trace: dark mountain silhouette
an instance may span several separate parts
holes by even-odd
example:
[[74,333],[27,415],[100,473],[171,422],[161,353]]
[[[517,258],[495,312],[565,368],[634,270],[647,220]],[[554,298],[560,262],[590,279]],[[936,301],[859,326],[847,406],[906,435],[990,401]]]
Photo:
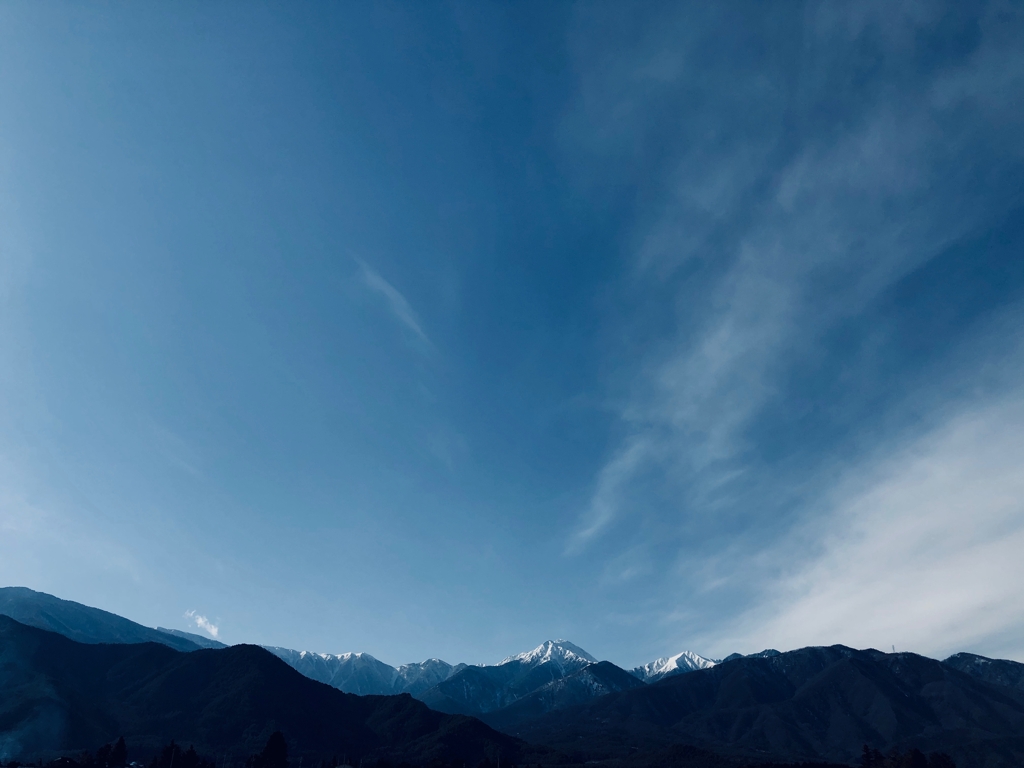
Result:
[[780,655],[780,652],[774,649],[765,649],[763,651],[747,655],[736,653],[731,654],[725,657],[720,663],[727,661],[731,661],[742,658],[767,658]]
[[581,649],[565,640],[546,641],[531,651],[509,658],[494,666],[467,666],[444,681],[416,696],[434,710],[455,714],[478,715],[500,709],[529,695],[551,682],[561,679],[597,661]]
[[419,698],[432,709],[447,713],[478,714],[502,708],[550,681],[551,677],[524,684],[515,679],[515,670],[502,666],[469,666],[452,677],[420,694]]
[[0,592],[0,615],[8,616],[23,624],[57,633],[81,643],[133,643],[156,642],[181,651],[195,651],[201,646],[186,636],[172,634],[135,623],[118,615],[22,587],[1,587]]
[[171,740],[194,745],[199,754],[238,758],[260,750],[274,731],[284,732],[295,757],[345,755],[352,761],[365,758],[424,763],[436,760],[476,764],[484,759],[515,761],[524,745],[474,719],[434,712],[408,695],[358,697],[308,679],[262,648],[246,645],[181,653],[158,643],[129,644],[83,644],[0,615],[0,752],[10,757],[54,756],[92,748],[123,735],[134,755],[152,754]]
[[914,749],[951,753],[960,768],[1024,765],[1024,693],[1017,689],[989,683],[937,661],[908,653],[892,654],[837,647],[807,648],[774,656],[741,658],[639,688],[603,696],[585,705],[550,712],[539,718],[506,730],[525,739],[557,748],[581,760],[603,759],[685,744],[749,758],[853,762],[860,757],[864,743],[881,751]]
[[480,716],[483,721],[500,730],[506,730],[518,724],[541,716],[548,712],[582,704],[610,693],[642,687],[647,685],[628,672],[607,661],[592,664],[565,677],[550,682],[506,707]]
[[958,653],[944,660],[944,664],[988,683],[1015,688],[1024,692],[1024,664],[1008,660],[992,659],[969,653]]
[[[567,641],[551,641],[493,666],[466,667],[419,695],[435,712],[405,695],[358,697],[316,684],[255,645],[231,647],[186,632],[148,628],[110,613],[22,588],[1,588],[0,613],[26,619],[20,623],[0,615],[0,757],[73,755],[125,735],[136,757],[148,758],[174,738],[220,765],[259,751],[276,730],[284,732],[297,760],[343,754],[349,760],[477,763],[485,759],[573,762],[610,759],[607,768],[664,765],[701,767],[791,760],[851,763],[868,744],[873,766],[915,766],[924,758],[913,750],[951,753],[961,768],[1024,766],[1024,664],[961,653],[940,662],[915,655],[853,650],[842,646],[732,656],[716,666],[646,684],[609,662],[599,662]],[[497,733],[468,715],[473,713],[509,735]],[[520,736],[545,747],[531,747],[508,736]],[[222,649],[200,650],[199,643]]]

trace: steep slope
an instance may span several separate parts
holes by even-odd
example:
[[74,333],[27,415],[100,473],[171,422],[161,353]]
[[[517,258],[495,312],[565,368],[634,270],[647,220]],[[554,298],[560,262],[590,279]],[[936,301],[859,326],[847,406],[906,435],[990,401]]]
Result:
[[1015,688],[1024,692],[1024,664],[1008,660],[992,659],[969,653],[958,653],[944,660],[944,664],[988,683]]
[[601,697],[586,705],[550,713],[517,729],[523,738],[578,753],[583,751],[588,759],[627,755],[636,748],[659,749],[676,743],[756,757],[854,762],[864,743],[884,750],[914,746],[926,751],[945,751],[954,755],[960,768],[976,766],[1016,766],[1024,764],[1024,695],[1016,689],[991,685],[934,660],[910,654],[886,654],[835,646],[827,648],[807,648],[770,657],[741,658],[683,675],[675,675],[645,687]]
[[263,646],[270,652],[307,677],[347,692],[359,695],[388,695],[394,692],[394,685],[398,670],[365,653],[321,654],[276,647]]
[[197,650],[200,646],[186,637],[171,634],[135,623],[118,615],[22,587],[2,587],[0,591],[0,615],[8,616],[23,624],[58,633],[73,640],[84,643],[132,643],[155,642],[183,651]]
[[415,697],[432,687],[448,679],[453,675],[466,668],[466,664],[451,665],[439,659],[434,658],[421,662],[408,664],[398,667],[394,687],[394,693],[409,693]]
[[201,753],[238,758],[259,749],[273,730],[283,730],[296,757],[348,756],[352,760],[382,757],[419,763],[435,760],[473,762],[500,757],[513,762],[519,754],[520,744],[473,719],[439,714],[408,696],[358,697],[310,680],[258,646],[244,645],[182,653],[156,643],[86,645],[0,616],[0,740],[7,758],[54,755],[94,747],[123,735],[136,756],[143,757],[171,739],[194,744]]
[[202,648],[224,648],[228,647],[225,643],[200,635],[180,630],[161,627],[156,627],[157,631],[187,640]]
[[701,656],[691,651],[684,651],[674,656],[659,659],[635,668],[630,671],[633,676],[646,683],[652,683],[671,675],[684,673],[712,667],[716,662]]
[[586,652],[566,640],[546,641],[533,650],[507,658],[493,666],[468,666],[437,685],[423,692],[419,698],[434,710],[456,714],[478,715],[503,708],[539,689],[550,682],[561,679],[597,661]]
[[731,654],[725,657],[722,661],[731,661],[742,658],[769,658],[775,656],[781,655],[780,652],[774,649],[765,649],[763,651],[747,655],[736,653]]
[[439,659],[429,659],[423,662],[408,664],[395,668],[365,653],[350,653],[336,654],[314,653],[269,646],[263,647],[309,678],[326,684],[348,693],[363,695],[391,695],[405,693],[416,695],[447,679],[467,665],[453,666]]
[[532,650],[508,657],[497,665],[519,664],[523,669],[549,665],[566,674],[573,672],[597,660],[583,649],[564,639],[547,641]]
[[646,685],[633,675],[609,662],[603,661],[592,664],[564,677],[550,682],[533,692],[505,707],[480,716],[484,721],[493,727],[508,733],[514,733],[517,725],[541,716],[548,712],[586,703],[598,697],[612,693],[642,687]]

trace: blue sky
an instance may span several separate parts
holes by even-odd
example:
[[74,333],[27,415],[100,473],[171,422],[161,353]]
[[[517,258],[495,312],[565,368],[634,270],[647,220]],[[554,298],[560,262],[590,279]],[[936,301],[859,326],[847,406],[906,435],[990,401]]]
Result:
[[558,636],[625,666],[688,648],[711,656],[833,642],[943,654],[960,650],[1024,659],[1024,138],[1024,17],[1020,3],[700,4],[24,4],[0,6],[0,582],[33,587],[156,625],[214,629],[220,638],[331,652],[363,650],[393,664],[426,658],[486,663]]

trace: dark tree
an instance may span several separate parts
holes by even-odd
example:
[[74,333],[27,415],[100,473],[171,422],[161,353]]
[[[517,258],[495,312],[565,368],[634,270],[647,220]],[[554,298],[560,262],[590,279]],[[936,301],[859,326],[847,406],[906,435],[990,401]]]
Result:
[[162,749],[160,753],[150,764],[149,768],[216,768],[212,762],[199,756],[193,746],[189,746],[188,750],[184,751],[173,741]]
[[885,768],[886,764],[885,756],[877,749],[871,749],[865,743],[863,750],[861,760],[861,766],[864,768]]
[[904,753],[894,749],[885,755],[875,749],[864,746],[860,763],[863,768],[956,768],[955,764],[949,756],[943,753],[933,753],[926,755],[916,748]]
[[118,738],[118,740],[111,751],[108,765],[112,768],[123,768],[127,763],[127,748],[123,736]]
[[287,743],[282,733],[278,731],[272,734],[261,753],[250,756],[246,763],[246,768],[289,768]]
[[85,752],[82,756],[80,764],[89,768],[124,768],[127,762],[127,750],[123,736],[114,744],[106,744],[97,749],[95,758]]

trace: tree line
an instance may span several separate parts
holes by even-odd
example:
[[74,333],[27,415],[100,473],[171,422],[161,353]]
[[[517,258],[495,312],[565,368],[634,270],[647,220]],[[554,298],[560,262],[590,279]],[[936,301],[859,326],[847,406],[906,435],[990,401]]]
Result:
[[956,768],[954,761],[946,753],[931,753],[927,755],[917,749],[912,749],[906,752],[901,752],[895,749],[887,754],[864,745],[861,760],[861,768]]
[[[23,764],[15,760],[5,764],[0,761],[0,768],[218,768],[215,762],[199,755],[192,744],[186,750],[173,741],[164,747],[147,763],[129,763],[127,746],[122,736],[116,742],[103,745],[93,753],[84,752],[74,757],[60,757],[45,764],[41,761]],[[885,754],[864,744],[860,764],[860,768],[956,768],[954,761],[944,753],[925,754],[916,748],[903,752],[893,750]],[[284,735],[278,731],[270,736],[262,751],[250,755],[244,762],[244,768],[292,768],[288,756],[288,747]],[[366,762],[359,760],[359,768],[413,768],[403,761],[397,765],[385,760]],[[318,768],[352,768],[344,756],[341,761],[336,757],[320,760]],[[449,764],[434,760],[429,768],[472,768],[463,764]],[[801,768],[792,764],[763,763],[757,768]],[[497,768],[489,761],[483,761],[475,768]],[[314,762],[308,768],[317,768]],[[506,768],[517,768],[511,764]],[[803,764],[809,768],[813,764]]]
[[[23,763],[15,760],[5,763],[0,760],[0,768],[234,768],[213,761],[198,754],[191,744],[185,750],[173,740],[165,746],[148,762],[129,762],[128,750],[124,738],[120,737],[116,742],[103,745],[93,753],[86,751],[73,756],[63,756],[45,763],[41,759],[34,762]],[[242,768],[303,768],[289,762],[287,741],[280,731],[272,733],[262,751],[247,756]],[[356,768],[349,763],[347,756],[329,758],[307,764],[309,768]],[[408,762],[401,762],[397,764],[382,759],[369,761],[358,760],[358,768],[414,768]],[[474,768],[462,763],[448,763],[434,759],[427,768]],[[484,760],[476,768],[499,768],[492,763]],[[519,768],[513,764],[506,764],[506,768]]]

